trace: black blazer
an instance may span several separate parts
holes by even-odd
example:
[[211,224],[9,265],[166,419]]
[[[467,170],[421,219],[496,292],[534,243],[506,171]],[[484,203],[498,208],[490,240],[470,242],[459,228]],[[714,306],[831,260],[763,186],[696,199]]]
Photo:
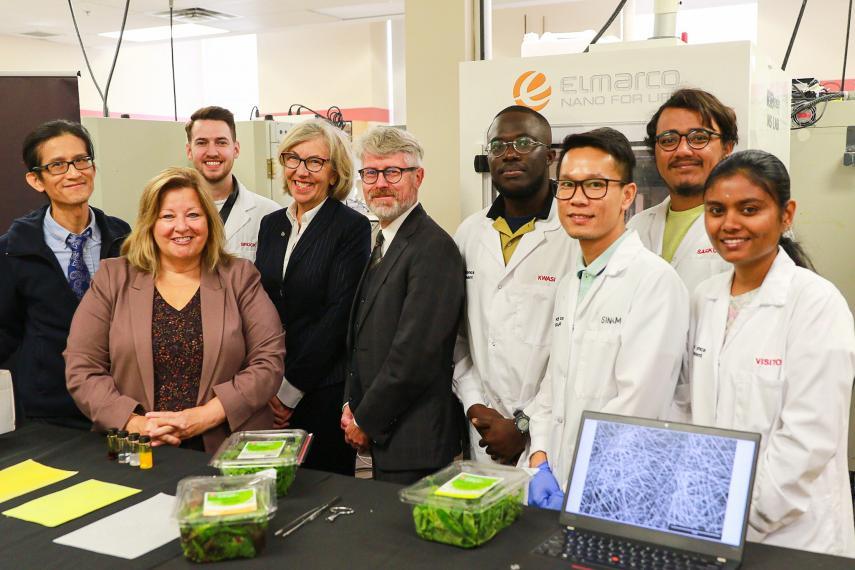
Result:
[[269,214],[261,220],[255,264],[261,275],[262,284],[276,307],[285,331],[286,352],[285,359],[285,377],[292,385],[307,393],[320,388],[344,382],[346,371],[346,335],[349,311],[361,274],[370,254],[370,223],[365,216],[330,198],[324,203],[299,240],[291,256],[283,279],[282,266],[291,230],[291,224],[284,209]]
[[452,391],[453,351],[464,300],[464,267],[460,253],[451,237],[431,219],[419,204],[401,226],[382,261],[367,281],[363,278],[352,310],[348,339],[350,361],[345,395],[358,425],[371,438],[375,467],[389,471],[439,468],[449,463],[460,450],[460,407]]
[[[69,285],[67,278],[55,256],[44,241],[43,225],[48,206],[44,206],[14,221],[8,232],[0,238],[0,362],[4,361],[17,349],[17,357],[11,367],[16,395],[16,405],[25,417],[38,418],[71,418],[76,420],[89,421],[78,409],[67,390],[65,379],[65,364],[62,354],[65,349],[71,321],[79,302]],[[100,259],[118,257],[123,242],[131,227],[121,219],[105,215],[101,210],[93,207],[95,221],[101,233]]]

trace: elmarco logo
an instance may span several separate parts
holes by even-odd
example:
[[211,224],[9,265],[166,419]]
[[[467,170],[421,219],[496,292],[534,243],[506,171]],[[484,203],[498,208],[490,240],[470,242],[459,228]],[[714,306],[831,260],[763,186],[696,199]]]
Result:
[[514,100],[516,104],[528,107],[535,111],[540,111],[546,107],[549,103],[552,92],[552,87],[548,85],[546,76],[542,73],[531,70],[525,72],[518,77],[514,85],[513,92]]

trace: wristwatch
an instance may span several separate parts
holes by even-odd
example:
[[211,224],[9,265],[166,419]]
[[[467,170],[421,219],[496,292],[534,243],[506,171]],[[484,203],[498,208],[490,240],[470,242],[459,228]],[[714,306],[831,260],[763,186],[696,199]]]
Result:
[[520,433],[524,435],[527,435],[529,431],[530,419],[523,411],[524,410],[519,409],[514,412],[514,420],[515,426]]

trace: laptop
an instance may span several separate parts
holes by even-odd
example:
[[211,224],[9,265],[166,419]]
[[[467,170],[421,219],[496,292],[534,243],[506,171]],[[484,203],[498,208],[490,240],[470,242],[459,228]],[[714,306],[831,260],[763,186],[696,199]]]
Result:
[[738,568],[741,563],[760,441],[760,434],[590,412],[583,412],[566,494],[560,517],[562,529],[535,548],[534,553],[566,560],[572,569],[636,568],[646,570],[661,568],[718,570]]

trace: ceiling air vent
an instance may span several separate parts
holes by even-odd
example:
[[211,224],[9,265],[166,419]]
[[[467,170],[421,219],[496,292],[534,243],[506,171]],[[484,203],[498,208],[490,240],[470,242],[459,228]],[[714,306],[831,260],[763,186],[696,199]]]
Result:
[[[192,8],[173,10],[173,20],[178,22],[199,24],[209,22],[229,20],[237,18],[238,16],[210,10],[198,7]],[[155,16],[169,19],[169,11],[163,11],[152,14]]]

